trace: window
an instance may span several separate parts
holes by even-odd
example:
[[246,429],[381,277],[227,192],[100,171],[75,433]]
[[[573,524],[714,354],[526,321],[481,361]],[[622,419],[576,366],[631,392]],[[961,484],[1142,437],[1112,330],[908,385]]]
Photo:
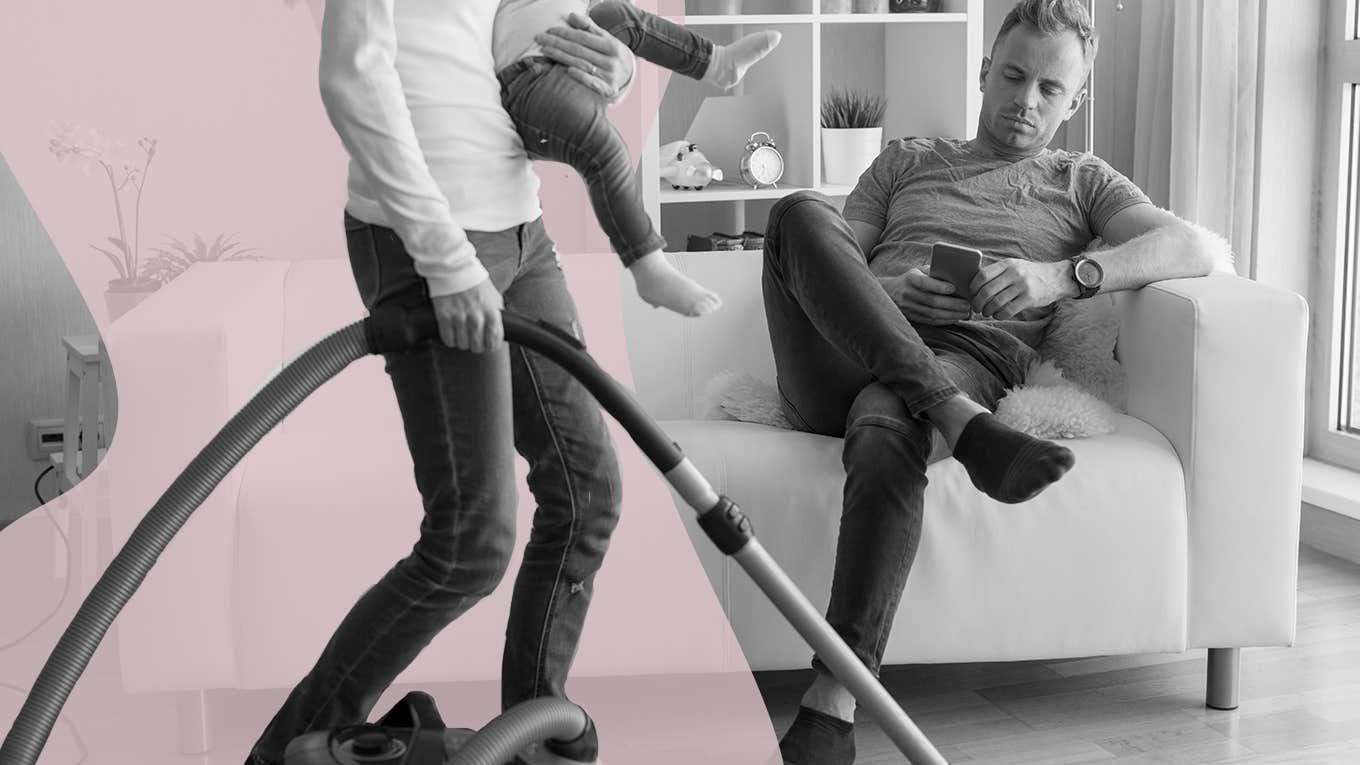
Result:
[[1324,24],[1325,65],[1321,104],[1323,111],[1323,163],[1319,282],[1314,305],[1317,314],[1311,414],[1311,452],[1322,459],[1360,470],[1360,315],[1357,311],[1357,296],[1360,291],[1360,0],[1330,0],[1328,23]]

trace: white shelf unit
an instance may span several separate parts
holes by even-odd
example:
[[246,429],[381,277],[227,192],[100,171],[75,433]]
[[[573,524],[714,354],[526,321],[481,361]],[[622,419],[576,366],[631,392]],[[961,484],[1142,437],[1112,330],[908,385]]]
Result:
[[[782,43],[769,57],[751,69],[742,83],[728,93],[640,61],[636,86],[644,89],[643,103],[660,103],[657,116],[642,115],[652,125],[640,157],[639,176],[648,211],[673,252],[686,249],[688,236],[762,230],[773,202],[797,189],[814,189],[841,203],[853,187],[822,183],[820,109],[823,95],[845,86],[886,96],[885,141],[906,136],[972,137],[980,101],[977,75],[984,52],[982,36],[983,0],[945,0],[939,13],[831,14],[820,12],[820,0],[741,0],[742,14],[711,14],[715,0],[687,0],[687,15],[667,17],[721,43],[755,31],[769,28],[782,32]],[[659,146],[677,139],[691,140],[726,176],[701,191],[673,189],[659,178]],[[740,181],[739,160],[749,136],[758,130],[770,133],[785,161],[785,174],[776,188],[753,188]]]

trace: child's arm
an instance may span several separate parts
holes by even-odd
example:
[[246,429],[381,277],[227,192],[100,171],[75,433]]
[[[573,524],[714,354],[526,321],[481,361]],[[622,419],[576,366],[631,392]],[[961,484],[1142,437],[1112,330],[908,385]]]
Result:
[[394,0],[332,0],[326,4],[323,19],[319,79],[322,102],[347,151],[376,187],[376,198],[413,259],[415,270],[428,281],[431,297],[462,292],[489,278],[461,227],[453,221],[448,202],[435,181],[416,138],[415,130],[395,66],[396,38],[393,17]]

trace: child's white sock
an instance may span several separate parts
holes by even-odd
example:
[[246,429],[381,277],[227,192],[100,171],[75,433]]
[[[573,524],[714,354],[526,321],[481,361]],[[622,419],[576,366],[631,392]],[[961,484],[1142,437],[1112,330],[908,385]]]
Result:
[[779,31],[767,30],[746,35],[729,45],[720,45],[715,43],[708,67],[701,81],[729,90],[742,79],[749,68],[770,53],[780,42],[782,35]]
[[699,316],[710,313],[720,307],[721,301],[718,296],[682,274],[672,266],[661,251],[655,251],[640,258],[629,267],[635,281],[637,291],[644,301],[656,307],[663,307],[685,316]]

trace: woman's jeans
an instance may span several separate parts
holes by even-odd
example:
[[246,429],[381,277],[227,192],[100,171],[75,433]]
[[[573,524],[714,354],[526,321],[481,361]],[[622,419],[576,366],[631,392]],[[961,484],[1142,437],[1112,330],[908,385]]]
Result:
[[[516,62],[499,72],[503,106],[514,122],[529,158],[569,164],[585,181],[594,212],[605,234],[626,267],[648,253],[662,250],[667,244],[655,229],[643,203],[625,141],[607,119],[605,98],[569,75],[568,68],[543,57],[530,57]],[[713,43],[685,28],[623,2],[603,2],[590,9],[591,18],[640,57],[665,68],[698,80],[707,70]]]
[[[847,223],[825,197],[809,192],[796,192],[779,200],[771,211],[765,241],[762,287],[783,407],[790,420],[805,430],[844,438],[843,457],[846,479],[827,620],[871,671],[877,673],[902,591],[919,543],[923,520],[923,500],[934,426],[918,415],[960,392],[991,410],[1008,387],[1021,383],[1037,353],[1010,334],[982,323],[966,322],[945,326],[912,326],[872,273]],[[813,666],[825,673],[825,665],[814,657]]]
[[[385,369],[394,387],[425,513],[412,552],[360,597],[328,642],[315,665],[292,692],[253,749],[251,763],[281,763],[287,742],[305,732],[363,722],[385,689],[444,627],[493,590],[505,574],[515,541],[516,490],[513,463],[516,450],[529,463],[528,486],[538,504],[512,597],[503,658],[502,701],[504,707],[541,695],[563,696],[597,573],[619,514],[620,481],[614,449],[597,404],[580,383],[544,357],[512,344],[482,355],[449,348],[438,341],[408,353],[385,354]],[[578,318],[557,254],[540,220],[503,231],[467,233],[509,311],[547,321],[580,338]],[[362,222],[344,215],[351,267],[364,304],[371,312],[380,306],[429,304],[428,290],[394,230]]]

